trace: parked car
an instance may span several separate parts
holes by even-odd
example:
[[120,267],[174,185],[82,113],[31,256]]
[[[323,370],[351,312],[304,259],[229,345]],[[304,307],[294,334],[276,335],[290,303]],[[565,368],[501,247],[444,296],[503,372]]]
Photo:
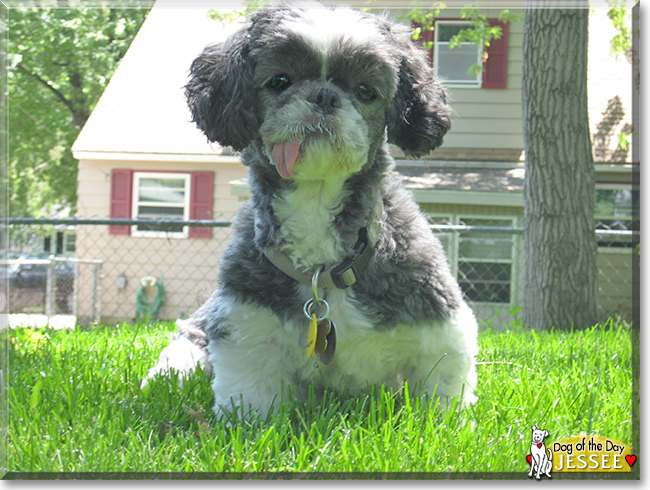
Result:
[[[11,290],[19,290],[38,291],[45,292],[47,285],[47,277],[49,265],[46,263],[34,263],[31,261],[42,260],[48,260],[51,254],[47,253],[22,254],[6,273],[8,285]],[[56,303],[63,313],[71,313],[71,301],[74,285],[75,272],[73,263],[67,262],[57,262],[55,266],[56,278]]]

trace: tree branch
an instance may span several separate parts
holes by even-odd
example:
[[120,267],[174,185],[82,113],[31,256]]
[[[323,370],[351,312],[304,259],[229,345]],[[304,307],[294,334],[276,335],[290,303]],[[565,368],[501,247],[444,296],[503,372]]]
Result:
[[60,101],[66,105],[73,114],[76,112],[71,101],[66,98],[64,94],[50,84],[36,73],[35,73],[30,70],[21,62],[16,66],[28,75],[36,79],[40,83],[44,86],[56,96]]

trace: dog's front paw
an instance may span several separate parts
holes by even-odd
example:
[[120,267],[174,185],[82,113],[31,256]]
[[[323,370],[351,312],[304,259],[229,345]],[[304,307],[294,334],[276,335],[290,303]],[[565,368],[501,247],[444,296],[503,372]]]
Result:
[[174,340],[162,351],[158,362],[154,367],[149,370],[147,376],[141,381],[141,389],[145,388],[150,380],[157,374],[167,373],[172,368],[181,375],[185,377],[196,369],[198,363],[208,376],[211,372],[211,365],[208,360],[208,355],[207,350],[203,347],[191,342],[186,336],[180,336]]

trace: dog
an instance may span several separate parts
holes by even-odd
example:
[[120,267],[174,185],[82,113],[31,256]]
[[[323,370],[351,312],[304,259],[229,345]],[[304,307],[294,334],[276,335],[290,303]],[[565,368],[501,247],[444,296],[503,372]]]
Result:
[[438,397],[444,402],[458,396],[463,406],[475,402],[477,338],[477,323],[451,273],[443,249],[411,195],[396,177],[388,143],[398,146],[409,156],[422,157],[441,145],[451,122],[447,91],[433,75],[425,52],[412,40],[408,27],[391,23],[387,18],[345,8],[312,3],[291,4],[282,2],[265,6],[249,16],[245,24],[223,43],[208,45],[192,64],[185,91],[194,122],[209,140],[241,152],[251,194],[234,219],[231,240],[220,261],[217,291],[190,319],[179,322],[179,337],[165,351],[149,376],[172,367],[184,372],[196,362],[213,375],[214,410],[219,416],[241,410],[265,417],[287,387],[293,396],[306,400],[310,391],[356,394],[375,384],[400,391],[406,382],[413,393]]
[[548,478],[552,478],[551,474],[552,466],[552,454],[549,448],[548,453],[543,441],[548,435],[548,431],[538,429],[534,424],[532,427],[531,456],[531,466],[528,477],[532,477],[534,472],[536,480],[540,480],[541,474],[545,474]]

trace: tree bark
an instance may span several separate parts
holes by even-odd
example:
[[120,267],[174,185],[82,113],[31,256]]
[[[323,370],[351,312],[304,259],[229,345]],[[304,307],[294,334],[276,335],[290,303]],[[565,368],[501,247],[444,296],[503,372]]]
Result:
[[522,96],[524,144],[526,158],[526,173],[524,187],[525,241],[524,292],[524,324],[537,329],[589,328],[597,322],[597,245],[594,227],[595,174],[588,121],[587,86],[588,9],[526,8],[524,27]]

